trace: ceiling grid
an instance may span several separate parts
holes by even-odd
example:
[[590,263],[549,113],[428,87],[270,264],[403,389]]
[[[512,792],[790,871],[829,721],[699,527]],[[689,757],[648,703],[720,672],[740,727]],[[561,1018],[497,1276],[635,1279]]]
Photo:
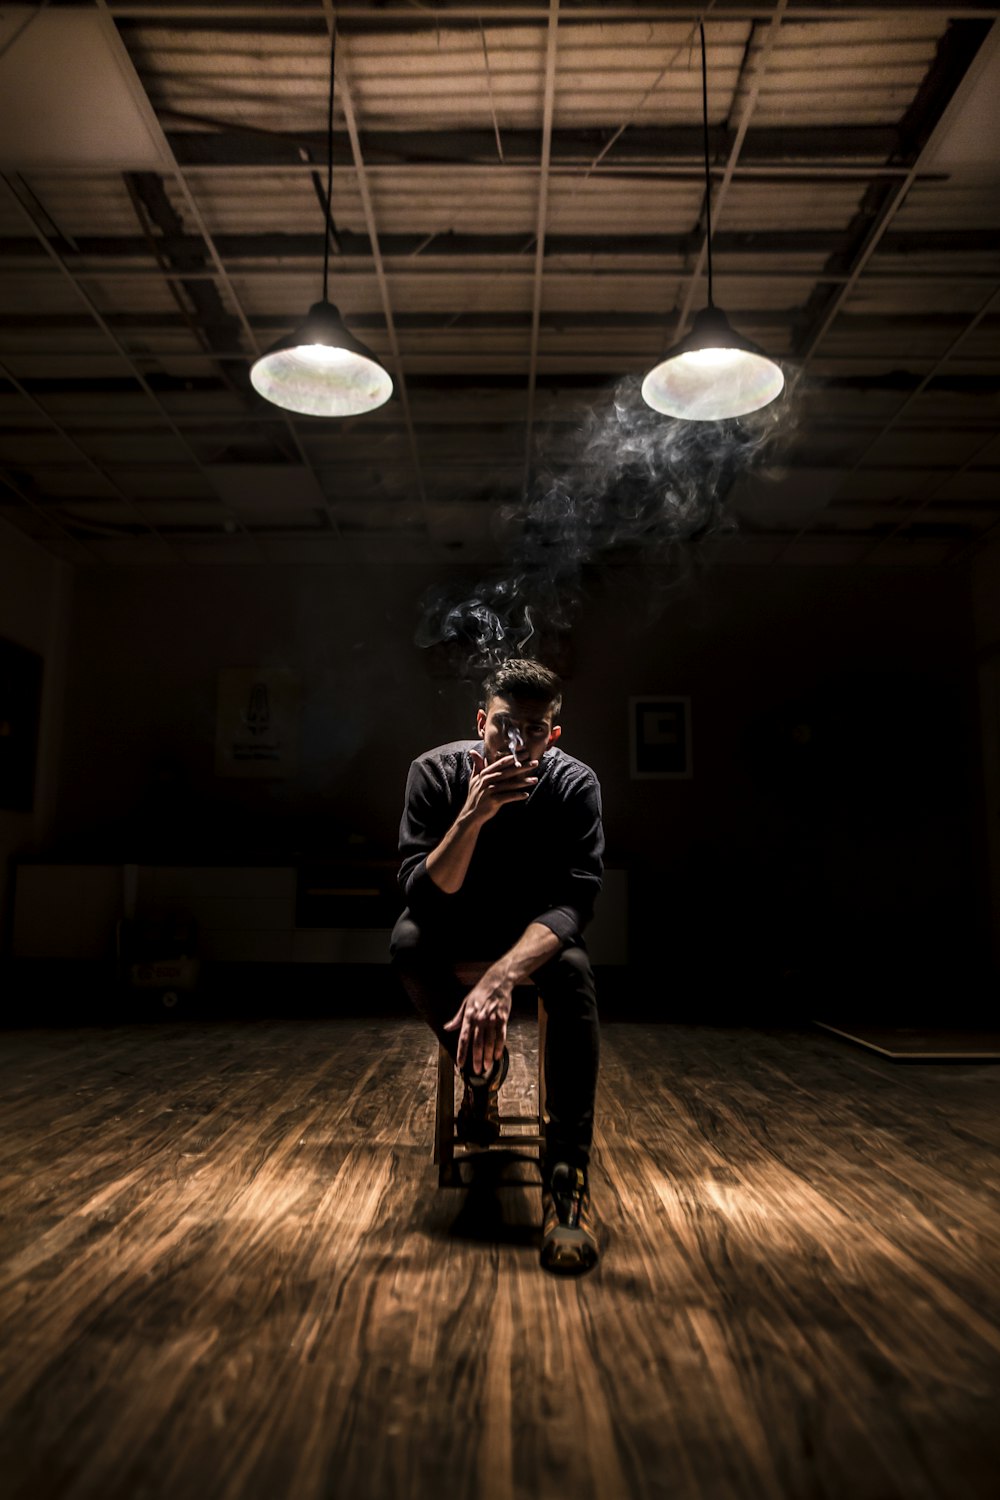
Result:
[[[207,467],[189,439],[178,426],[151,386],[126,347],[108,323],[90,295],[76,280],[72,270],[20,200],[15,199],[47,254],[73,286],[102,333],[112,344],[130,373],[175,439],[187,452],[196,469],[210,480]],[[143,517],[139,504],[97,464],[90,461],[92,467],[110,483],[140,524],[161,542],[177,561],[179,557],[177,549],[148,518]],[[38,409],[63,437],[69,436],[46,408],[29,395],[7,371],[6,376]],[[226,512],[228,526],[247,535],[260,556],[259,546],[235,513],[220,504],[220,508]],[[75,448],[82,453],[86,451],[75,439],[69,438]],[[4,178],[4,183],[10,194],[16,198],[11,184]]]
[[[52,548],[139,561],[157,536],[185,561],[306,560],[313,556],[488,558],[488,516],[522,497],[544,429],[547,466],[573,451],[573,432],[624,375],[642,375],[662,354],[664,308],[679,331],[699,302],[706,257],[697,20],[707,19],[715,297],[737,328],[788,365],[797,408],[780,487],[733,498],[740,527],[725,556],[792,563],[805,555],[888,564],[957,558],[994,533],[1000,513],[1000,305],[1000,167],[988,126],[1000,89],[997,6],[757,3],[695,6],[531,0],[470,4],[306,0],[187,3],[99,0],[44,7],[18,38],[0,31],[0,165],[17,190],[0,214],[0,465],[3,517],[35,540],[44,514]],[[339,28],[331,283],[348,325],[393,367],[398,397],[379,410],[340,424],[278,412],[250,389],[251,358],[301,320],[318,287],[325,225],[314,182],[324,154],[330,26]],[[72,84],[46,63],[45,31],[89,16],[122,66],[116,119],[134,110],[136,131],[99,142],[71,112]],[[31,40],[42,61],[31,85],[46,109],[45,150],[12,120],[5,72]],[[154,521],[140,547],[137,518]]]

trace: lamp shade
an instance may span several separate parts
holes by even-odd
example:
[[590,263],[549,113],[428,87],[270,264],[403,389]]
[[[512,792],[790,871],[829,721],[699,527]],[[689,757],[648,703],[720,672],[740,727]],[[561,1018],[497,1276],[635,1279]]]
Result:
[[762,408],[778,396],[785,385],[781,367],[731,327],[726,314],[712,304],[698,312],[691,330],[645,377],[640,392],[648,405],[662,414],[685,419],[710,421],[741,416]]
[[323,299],[312,306],[301,325],[262,354],[250,369],[250,380],[257,392],[274,404],[291,411],[314,416],[349,416],[361,414],[381,406],[393,392],[393,380],[371,351],[347,329],[336,306]]

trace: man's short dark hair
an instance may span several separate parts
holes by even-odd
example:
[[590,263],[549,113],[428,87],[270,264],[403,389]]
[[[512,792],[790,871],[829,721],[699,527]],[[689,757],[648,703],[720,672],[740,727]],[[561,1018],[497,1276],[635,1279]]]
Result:
[[562,704],[561,683],[556,674],[538,662],[525,658],[510,658],[490,670],[482,680],[480,691],[480,706],[485,710],[492,699],[499,696],[535,702],[542,702],[551,707],[553,719],[558,715]]

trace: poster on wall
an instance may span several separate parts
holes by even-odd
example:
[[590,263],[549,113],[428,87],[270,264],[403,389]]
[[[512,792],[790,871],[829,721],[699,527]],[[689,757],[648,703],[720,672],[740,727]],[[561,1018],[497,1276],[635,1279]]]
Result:
[[690,697],[643,696],[630,698],[630,774],[632,779],[688,779],[692,777]]
[[295,775],[298,763],[299,710],[301,690],[299,674],[283,668],[227,668],[220,670],[218,679],[215,775],[222,777],[282,779]]
[[19,812],[31,812],[33,808],[41,697],[43,661],[41,656],[11,641],[0,639],[0,809]]

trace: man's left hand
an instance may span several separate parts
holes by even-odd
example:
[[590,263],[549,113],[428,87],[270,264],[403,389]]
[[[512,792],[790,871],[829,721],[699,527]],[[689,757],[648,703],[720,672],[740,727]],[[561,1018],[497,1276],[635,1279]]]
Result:
[[507,1026],[512,1006],[513,983],[497,970],[489,969],[468,993],[455,1015],[443,1027],[448,1031],[460,1029],[456,1059],[459,1069],[463,1068],[467,1057],[471,1055],[472,1071],[477,1074],[489,1072],[494,1062],[502,1056],[507,1034]]

